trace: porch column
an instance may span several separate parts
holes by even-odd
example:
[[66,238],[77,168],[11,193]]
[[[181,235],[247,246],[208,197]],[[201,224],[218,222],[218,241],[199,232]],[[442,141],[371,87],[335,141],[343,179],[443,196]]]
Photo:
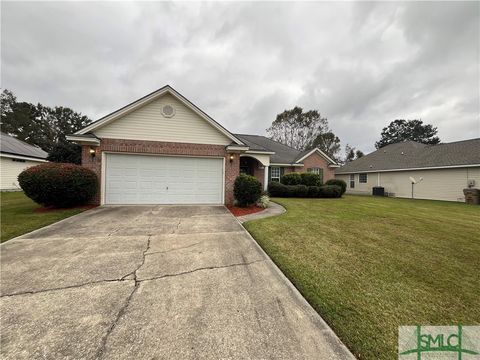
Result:
[[268,180],[269,166],[264,166],[264,191],[267,191],[268,187]]

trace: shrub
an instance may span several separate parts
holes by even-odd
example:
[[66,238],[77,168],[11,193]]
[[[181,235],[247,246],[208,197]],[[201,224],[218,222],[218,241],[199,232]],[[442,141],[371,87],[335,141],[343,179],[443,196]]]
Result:
[[340,198],[342,195],[342,190],[340,186],[336,185],[325,185],[320,187],[320,197],[325,198]]
[[18,179],[20,185],[26,195],[38,204],[48,207],[69,207],[87,204],[95,195],[98,189],[98,178],[94,172],[84,167],[75,164],[59,163],[46,163],[36,166],[30,167],[19,174]]
[[257,206],[264,208],[267,208],[269,205],[270,200],[269,196],[264,194],[264,195],[261,196],[257,202]]
[[308,187],[304,185],[294,185],[290,186],[292,193],[292,195],[290,196],[301,198],[307,197],[308,193]]
[[287,193],[287,186],[282,184],[278,182],[273,182],[273,181],[269,183],[268,187],[268,191],[271,197],[285,197]]
[[308,186],[320,186],[322,185],[321,180],[321,178],[319,174],[309,173],[301,173],[301,184]]
[[289,173],[281,177],[281,178],[280,182],[285,185],[298,185],[302,184],[302,179],[300,173],[295,173],[294,171],[293,173]]
[[325,185],[335,185],[340,187],[341,189],[341,195],[343,195],[346,191],[346,189],[347,185],[345,181],[338,179],[331,179],[326,182]]
[[261,184],[255,177],[249,175],[241,174],[236,179],[234,185],[234,196],[238,203],[238,206],[245,207],[256,203],[262,193]]
[[308,197],[312,198],[316,198],[320,196],[320,187],[318,186],[309,186],[308,189]]

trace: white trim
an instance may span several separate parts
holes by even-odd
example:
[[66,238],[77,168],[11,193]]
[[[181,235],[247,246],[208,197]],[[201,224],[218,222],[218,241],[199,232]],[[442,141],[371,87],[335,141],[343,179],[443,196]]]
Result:
[[294,164],[278,163],[270,163],[270,166],[274,166],[287,167],[302,167],[305,165],[303,164]]
[[248,146],[244,146],[228,145],[227,147],[226,145],[226,150],[229,151],[246,151],[250,148]]
[[67,135],[66,138],[69,141],[80,143],[90,144],[98,146],[100,145],[100,140],[96,138],[88,138],[80,136],[71,135]]
[[265,192],[266,191],[268,190],[268,180],[269,170],[269,166],[265,166],[264,169],[264,182],[263,186]]
[[[223,159],[222,176],[222,203],[217,205],[225,205],[225,175],[226,171],[225,166],[225,157],[219,156],[199,156],[193,155],[159,154],[148,153],[126,152],[104,151],[102,153],[101,180],[101,205],[110,205],[105,203],[106,187],[105,176],[106,178],[106,168],[107,156],[105,156],[109,154],[130,155],[155,156],[160,157],[168,157],[191,158],[217,159]],[[197,205],[203,205],[201,204],[194,204]],[[170,205],[169,203],[164,205]],[[215,205],[214,203],[209,205]],[[120,204],[114,204],[117,205],[122,205]],[[185,205],[184,203],[180,205]]]
[[123,116],[168,93],[173,96],[219,131],[238,145],[244,145],[244,143],[230,133],[200,109],[184,97],[171,87],[168,85],[142,98],[137,100],[130,104],[100,119],[86,127],[76,132],[74,135],[83,135],[107,124]]
[[331,164],[333,165],[328,165],[329,168],[339,168],[342,166],[338,165],[335,165]]
[[317,152],[322,156],[329,161],[334,165],[336,165],[338,164],[322,151],[318,148],[314,148],[316,149],[313,149],[308,153],[301,158],[296,161],[296,163],[298,163],[302,161],[306,158],[308,157],[315,152]]
[[459,165],[447,166],[431,167],[409,168],[392,169],[382,170],[361,170],[342,172],[337,172],[335,173],[339,175],[342,174],[348,174],[367,173],[386,172],[407,171],[427,170],[442,169],[461,168],[480,167],[480,164],[473,164],[469,165]]
[[275,153],[276,152],[269,151],[253,150],[247,150],[246,153],[249,154],[261,154],[274,155]]
[[19,155],[15,155],[11,154],[1,153],[0,156],[3,157],[8,158],[25,160],[30,161],[44,162],[48,162],[48,160],[32,157]]

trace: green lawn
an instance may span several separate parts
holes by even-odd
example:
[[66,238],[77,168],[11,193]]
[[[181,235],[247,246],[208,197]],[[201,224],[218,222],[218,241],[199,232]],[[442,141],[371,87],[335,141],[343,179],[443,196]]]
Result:
[[421,324],[439,325],[462,324],[467,325],[480,324],[480,207],[458,203],[359,196],[346,196],[341,199],[274,199],[288,209],[286,213],[280,216],[248,222],[244,225],[262,247],[357,357],[361,359],[396,359],[398,326]]
[[81,212],[85,209],[80,208],[68,209],[64,209],[46,212],[35,212],[40,206],[25,196],[23,192],[1,192],[1,205],[0,209],[1,213],[1,242],[45,226]]

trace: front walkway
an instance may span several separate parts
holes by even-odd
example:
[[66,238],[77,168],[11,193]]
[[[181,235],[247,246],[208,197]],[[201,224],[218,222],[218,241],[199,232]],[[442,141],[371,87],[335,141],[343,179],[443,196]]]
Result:
[[3,359],[97,359],[216,359],[223,358],[330,359],[348,359],[353,357],[323,321],[279,271],[242,227],[224,207],[178,206],[103,207],[92,210],[3,244],[1,248],[1,354]]

